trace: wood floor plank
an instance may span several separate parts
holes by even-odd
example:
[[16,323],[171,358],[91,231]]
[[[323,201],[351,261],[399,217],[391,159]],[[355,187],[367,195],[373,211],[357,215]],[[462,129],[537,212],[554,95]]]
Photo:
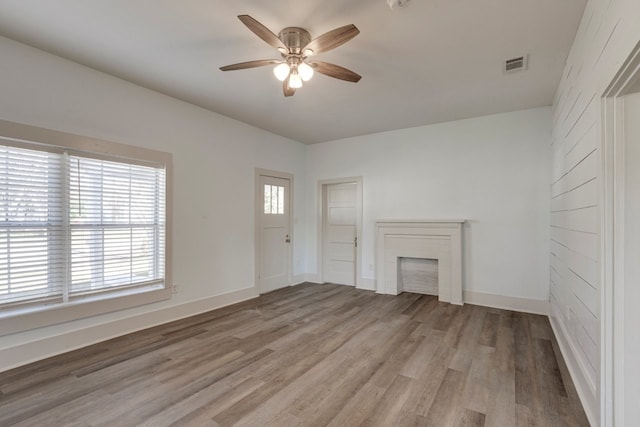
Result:
[[[492,366],[489,372],[490,386],[492,397],[488,403],[485,421],[485,425],[498,427],[515,425],[516,419],[516,413],[515,408],[516,404],[515,363],[515,349],[514,330],[509,327],[500,326],[497,333],[496,346]],[[511,324],[510,322],[501,324]]]
[[462,396],[462,405],[466,408],[483,414],[487,413],[489,401],[493,398],[494,382],[492,366],[495,355],[495,350],[478,344],[475,349],[471,364],[467,376]]
[[359,425],[366,420],[375,409],[381,400],[387,389],[377,386],[374,382],[369,381],[352,397],[347,401],[343,407],[328,424],[329,427],[341,427],[349,425]]
[[397,375],[389,386],[380,400],[380,402],[368,418],[359,425],[368,427],[373,426],[385,426],[398,425],[396,420],[401,414],[402,409],[406,401],[409,397],[409,393],[413,391],[412,383],[416,380],[401,375]]
[[459,420],[455,424],[456,427],[483,427],[485,424],[485,414],[473,411],[474,410],[465,409],[461,412]]
[[[416,349],[411,346],[406,350],[412,350],[406,362],[402,367],[399,373],[404,376],[416,379],[420,378],[423,371],[427,368],[429,363],[434,357],[441,345],[442,341],[442,335],[437,333],[439,331],[432,331],[432,333],[427,336],[422,336]],[[407,342],[411,344],[411,338],[410,336]]]
[[445,309],[443,314],[437,320],[434,326],[434,330],[435,329],[443,331],[449,331],[451,324],[461,308],[455,305],[447,305]]
[[444,336],[443,345],[447,347],[455,348],[456,350],[451,361],[450,368],[463,372],[467,372],[469,370],[477,343],[477,337],[480,335],[485,315],[484,311],[473,306],[467,305],[458,311],[458,314],[452,323],[450,328]]
[[514,323],[515,352],[516,382],[516,403],[523,405],[532,410],[540,409],[542,404],[540,397],[540,393],[536,377],[536,361],[535,356],[531,350],[533,347],[533,338],[531,334],[530,324],[526,315],[518,315]]
[[337,369],[344,360],[336,357],[329,362],[325,354],[315,352],[296,364],[274,372],[269,377],[263,378],[265,385],[257,389],[245,398],[215,416],[214,420],[222,425],[233,425],[241,421],[243,425],[259,425],[271,419],[289,406],[302,391],[308,387],[316,387],[324,375],[331,375],[330,369]]
[[426,377],[422,379],[422,389],[419,395],[415,410],[418,415],[426,417],[438,395],[442,383],[449,369],[448,367],[455,352],[455,349],[448,347],[442,347],[439,351],[436,358],[431,362],[425,371]]
[[328,426],[338,427],[363,425],[438,426],[588,426],[588,422],[546,317],[471,305],[455,306],[439,302],[437,297],[413,294],[383,295],[339,285],[305,284],[272,292],[248,301],[144,330],[5,372],[0,374],[0,426],[37,426],[48,425],[111,426]]
[[567,393],[552,346],[551,341],[547,339],[542,339],[536,338],[534,341],[534,353],[538,362],[538,367],[537,371],[538,377],[538,381],[541,383],[544,390],[544,397],[543,402],[547,410],[551,410],[551,408],[555,408],[560,397],[567,397]]
[[479,338],[478,343],[482,345],[491,347],[495,347],[496,343],[497,335],[497,330],[499,323],[499,314],[491,313],[486,313],[481,333]]
[[427,424],[436,425],[453,425],[461,408],[462,401],[461,397],[465,382],[466,375],[462,372],[457,371],[452,369],[448,369],[439,388],[435,399],[426,416]]
[[327,378],[321,386],[306,393],[292,405],[289,412],[306,421],[307,424],[318,425],[327,425],[342,409],[351,397],[355,395],[371,378],[380,364],[379,360],[369,357],[363,357],[347,365],[345,370],[336,378]]
[[100,389],[96,391],[80,396],[61,405],[57,406],[46,412],[44,412],[15,424],[16,427],[42,425],[40,426],[71,425],[78,425],[87,424],[81,420],[85,416],[87,408],[95,404],[95,401],[108,401],[108,395]]
[[[224,387],[224,384],[215,384],[190,397],[187,402],[183,401],[147,420],[144,424],[152,427],[166,425],[201,425],[214,423],[220,425],[212,420],[216,415],[240,401],[265,384],[263,382],[250,377],[245,380],[234,387]],[[169,414],[165,414],[168,410]]]
[[412,319],[420,322],[429,326],[429,319],[432,318],[434,322],[436,321],[439,316],[439,311],[444,311],[446,304],[442,304],[438,302],[438,297],[434,296],[426,296],[425,300],[425,304],[421,307],[413,314]]
[[303,421],[297,417],[285,411],[283,411],[274,418],[268,422],[264,424],[264,427],[295,427],[299,426],[304,425]]

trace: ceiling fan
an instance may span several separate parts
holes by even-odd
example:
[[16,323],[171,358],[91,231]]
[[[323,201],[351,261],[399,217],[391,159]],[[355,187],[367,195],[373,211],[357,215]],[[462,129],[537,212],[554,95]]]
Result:
[[329,51],[347,42],[360,33],[357,27],[352,24],[335,29],[313,39],[307,31],[298,27],[286,27],[277,36],[261,23],[248,15],[239,15],[238,18],[256,35],[280,52],[282,59],[271,59],[250,61],[219,67],[223,71],[228,71],[245,69],[277,64],[274,70],[275,76],[283,82],[283,92],[285,97],[292,96],[298,88],[302,87],[302,82],[310,79],[316,71],[327,76],[354,83],[360,80],[361,76],[350,70],[334,64],[308,59],[317,54]]

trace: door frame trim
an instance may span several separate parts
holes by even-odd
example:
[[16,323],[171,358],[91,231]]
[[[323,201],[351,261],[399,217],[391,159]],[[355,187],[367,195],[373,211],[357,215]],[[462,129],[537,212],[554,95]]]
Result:
[[318,225],[317,268],[317,279],[320,283],[324,283],[324,193],[324,189],[326,185],[355,183],[357,188],[356,193],[356,235],[358,239],[358,244],[356,248],[356,261],[355,288],[361,288],[363,284],[362,267],[362,234],[363,200],[363,180],[360,175],[355,177],[348,177],[318,180],[317,190],[318,198],[317,211]]
[[601,119],[600,171],[602,178],[600,193],[602,204],[600,211],[600,223],[601,289],[600,352],[598,397],[600,401],[600,421],[603,426],[624,425],[624,287],[624,249],[625,155],[624,96],[633,93],[634,84],[640,79],[640,42],[631,52],[601,95],[602,114]]
[[261,265],[260,260],[261,236],[261,219],[263,203],[261,199],[261,185],[260,180],[262,176],[289,180],[289,195],[288,199],[289,205],[289,234],[291,241],[288,251],[288,271],[287,286],[291,286],[293,274],[293,256],[294,232],[293,225],[294,207],[293,203],[294,199],[293,195],[294,191],[294,175],[289,173],[259,168],[255,168],[254,203],[254,286],[258,294],[263,294],[262,284],[260,278]]

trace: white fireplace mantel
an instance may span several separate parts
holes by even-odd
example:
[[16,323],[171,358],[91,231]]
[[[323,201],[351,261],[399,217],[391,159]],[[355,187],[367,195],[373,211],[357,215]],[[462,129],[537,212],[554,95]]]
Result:
[[431,219],[427,220],[376,220],[376,293],[396,295],[399,293],[397,279],[397,263],[399,257],[408,257],[438,260],[438,279],[439,301],[462,305],[462,227],[465,220],[455,219]]

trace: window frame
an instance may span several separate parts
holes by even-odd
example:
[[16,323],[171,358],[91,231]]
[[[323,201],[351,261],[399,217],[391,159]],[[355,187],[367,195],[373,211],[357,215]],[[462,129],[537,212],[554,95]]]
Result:
[[66,151],[70,154],[79,154],[85,157],[165,168],[165,231],[164,266],[165,274],[163,286],[150,289],[135,287],[71,300],[65,303],[17,306],[13,308],[0,309],[0,336],[122,310],[170,299],[172,294],[172,186],[173,177],[171,153],[113,142],[1,120],[0,121],[0,142],[4,145],[57,153]]

